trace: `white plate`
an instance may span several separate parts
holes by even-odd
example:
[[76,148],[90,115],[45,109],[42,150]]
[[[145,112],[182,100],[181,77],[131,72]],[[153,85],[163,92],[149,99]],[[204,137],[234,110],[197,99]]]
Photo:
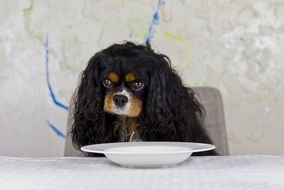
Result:
[[81,150],[86,152],[93,153],[101,153],[105,155],[109,160],[119,165],[126,167],[163,167],[172,166],[182,162],[189,158],[193,152],[199,152],[211,150],[215,148],[215,146],[210,144],[197,143],[177,142],[127,142],[123,143],[111,143],[90,145],[82,147]]

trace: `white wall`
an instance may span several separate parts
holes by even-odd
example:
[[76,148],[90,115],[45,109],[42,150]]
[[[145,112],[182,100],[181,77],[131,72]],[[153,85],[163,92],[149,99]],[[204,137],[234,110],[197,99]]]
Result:
[[[123,0],[73,1],[62,1],[11,0],[1,1],[0,8],[0,143],[0,155],[51,156],[63,156],[64,139],[53,130],[51,126],[65,133],[66,127],[67,112],[64,105],[68,106],[70,96],[76,86],[79,73],[83,70],[89,58],[97,51],[115,42],[121,42],[127,40],[143,43],[147,37],[152,38],[152,45],[159,51],[169,55],[172,60],[174,66],[182,76],[186,84],[193,86],[213,86],[219,88],[223,94],[230,147],[232,154],[258,153],[265,154],[284,154],[284,132],[284,100],[283,96],[284,90],[283,74],[284,70],[284,41],[283,37],[284,29],[284,3],[280,0],[243,0],[235,1],[231,0],[175,1],[166,0],[130,1]],[[51,98],[48,85],[49,81],[57,102]],[[156,12],[160,17],[153,17]],[[50,76],[47,81],[47,70]]]

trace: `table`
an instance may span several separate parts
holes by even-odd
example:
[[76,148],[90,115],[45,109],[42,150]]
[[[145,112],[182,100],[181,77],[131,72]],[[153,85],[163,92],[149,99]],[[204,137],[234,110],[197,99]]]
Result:
[[180,190],[218,190],[233,190],[237,189],[242,190],[258,189],[284,190],[284,156],[271,156],[252,155],[248,156],[224,156],[202,157],[192,157],[184,163],[172,168],[146,169],[137,169],[123,168],[110,163],[106,158],[82,158],[66,157],[44,158],[6,157],[0,156],[0,190],[12,190],[16,189],[27,190],[74,190],[82,189],[87,190],[117,190],[121,189],[144,190],[164,190],[168,189],[173,190],[177,189]]

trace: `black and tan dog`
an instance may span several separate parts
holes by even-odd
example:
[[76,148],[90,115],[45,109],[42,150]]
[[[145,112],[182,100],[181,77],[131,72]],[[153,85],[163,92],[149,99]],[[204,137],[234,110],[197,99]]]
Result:
[[[92,144],[116,142],[137,141],[168,141],[191,142],[212,143],[202,125],[202,120],[204,116],[203,108],[195,98],[194,92],[190,88],[183,86],[182,82],[179,76],[170,66],[170,60],[166,55],[155,53],[151,48],[149,44],[143,45],[137,45],[131,42],[127,42],[122,44],[115,44],[97,53],[90,59],[86,69],[83,71],[80,84],[75,95],[74,110],[74,121],[71,132],[73,144],[78,148],[85,145]],[[199,154],[206,155],[216,155],[216,151],[209,151]]]

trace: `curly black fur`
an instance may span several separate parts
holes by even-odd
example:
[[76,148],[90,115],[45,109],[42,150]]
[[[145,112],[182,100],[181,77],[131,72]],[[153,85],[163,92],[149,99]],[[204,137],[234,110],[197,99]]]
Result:
[[[73,144],[78,148],[85,145],[103,143],[117,142],[120,140],[113,134],[114,126],[113,124],[117,119],[114,114],[107,113],[103,111],[105,91],[103,91],[100,76],[100,72],[112,62],[116,62],[124,69],[130,69],[135,68],[147,75],[149,81],[145,90],[142,113],[138,116],[141,124],[138,128],[141,140],[146,141],[174,141],[189,142],[212,143],[206,132],[202,126],[202,122],[205,114],[204,109],[196,99],[194,93],[191,88],[185,87],[177,73],[172,69],[170,60],[166,55],[155,53],[151,48],[149,44],[143,45],[137,45],[131,42],[127,42],[123,44],[115,44],[97,53],[90,59],[86,69],[83,72],[81,76],[81,82],[77,90],[74,105],[74,123],[71,131]],[[209,151],[201,154],[194,155],[216,155],[216,151]]]

